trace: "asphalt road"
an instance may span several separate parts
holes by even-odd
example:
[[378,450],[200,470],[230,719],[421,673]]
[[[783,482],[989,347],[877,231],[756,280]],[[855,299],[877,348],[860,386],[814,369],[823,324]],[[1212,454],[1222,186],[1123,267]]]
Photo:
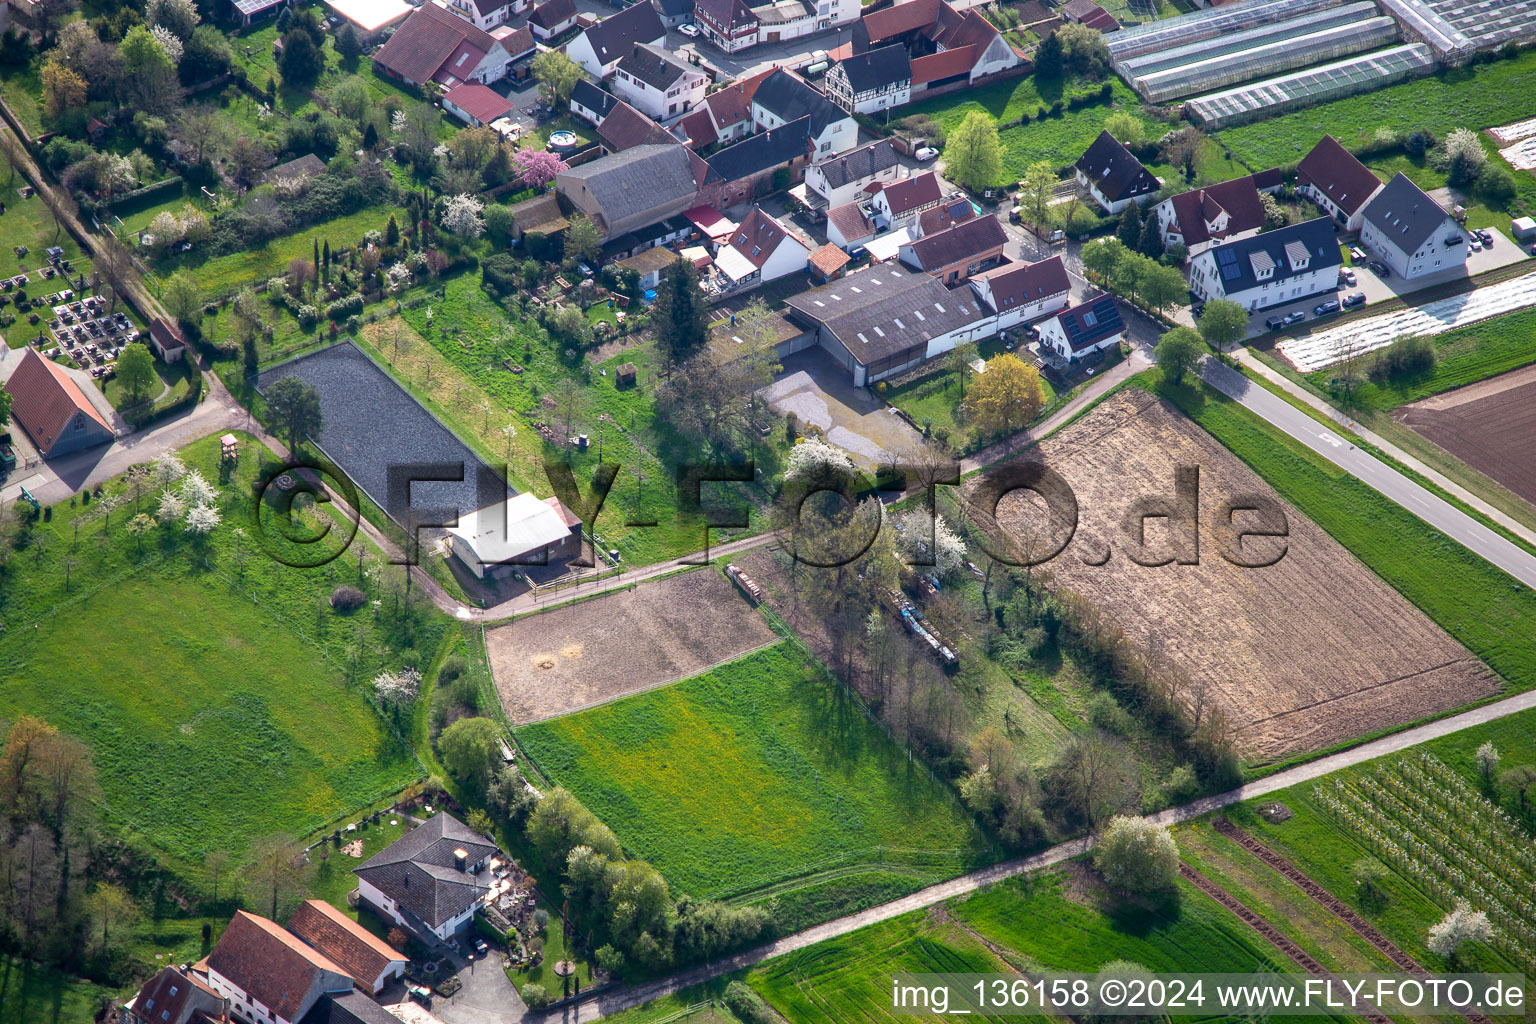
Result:
[[1201,372],[1206,382],[1407,510],[1526,585],[1536,589],[1536,557],[1459,510],[1389,466],[1330,431],[1328,427],[1227,366],[1208,359]]

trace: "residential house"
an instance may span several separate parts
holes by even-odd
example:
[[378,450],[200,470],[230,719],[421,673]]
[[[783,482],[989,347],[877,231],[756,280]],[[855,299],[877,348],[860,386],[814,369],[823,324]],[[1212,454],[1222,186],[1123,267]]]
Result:
[[554,39],[559,37],[576,25],[578,14],[574,0],[545,0],[545,2],[537,5],[530,14],[528,24],[532,34],[538,41],[547,45]]
[[760,23],[756,13],[742,0],[695,0],[695,21],[704,36],[721,49],[728,53],[735,53],[758,44]]
[[353,980],[345,969],[270,920],[242,910],[236,913],[205,962],[209,987],[228,1001],[232,1017],[246,1024],[297,1024],[326,995],[345,995],[353,990]]
[[879,186],[867,200],[859,200],[828,211],[828,240],[850,252],[878,233],[916,227],[923,212],[940,205],[942,197],[937,177],[932,171]]
[[84,389],[92,385],[78,382],[70,371],[28,347],[3,387],[11,396],[11,419],[25,430],[39,453],[46,457],[54,457],[113,441],[115,434],[107,419],[90,400]]
[[528,8],[528,0],[447,0],[450,9],[473,23],[476,27],[487,32],[494,28],[507,22]]
[[306,1017],[303,1024],[401,1024],[401,1018],[360,992],[355,991],[342,995],[329,995],[322,997]]
[[829,98],[845,110],[855,113],[869,114],[903,105],[910,101],[913,70],[912,63],[905,46],[896,43],[850,56],[835,63],[826,75],[825,86]]
[[849,150],[858,144],[858,126],[851,114],[840,108],[793,73],[778,68],[756,85],[751,98],[752,121],[758,131],[777,128],[803,118],[809,118],[809,133],[815,159],[823,159]]
[[1086,188],[1097,203],[1110,214],[1119,214],[1129,203],[1142,201],[1157,192],[1161,184],[1129,150],[1107,131],[1102,131],[1075,165],[1077,181]]
[[345,970],[359,989],[377,996],[393,981],[403,978],[408,958],[330,904],[320,900],[309,899],[302,902],[289,921],[288,930]]
[[707,95],[702,108],[697,108],[673,127],[674,136],[692,149],[699,150],[717,144],[727,144],[745,137],[754,129],[751,103],[758,86],[778,69],[770,68],[751,77],[735,81],[723,88]]
[[682,24],[692,21],[694,16],[694,0],[650,0],[664,26],[668,28],[675,28]]
[[664,124],[683,116],[702,103],[709,80],[704,72],[677,59],[663,49],[647,44],[637,44],[617,63],[613,81],[614,92],[637,110]]
[[1079,305],[1069,307],[1039,324],[1039,345],[1043,352],[1048,351],[1068,362],[1080,362],[1096,354],[1119,345],[1128,330],[1112,295],[1105,295]]
[[756,45],[778,43],[829,30],[858,20],[861,8],[856,0],[719,0],[697,0],[694,12],[695,21],[704,36],[726,53],[736,53]]
[[531,73],[531,59],[525,62],[525,58],[530,58],[537,52],[538,44],[529,25],[525,23],[517,27],[505,24],[494,28],[489,32],[501,45],[506,52],[512,67],[511,73],[516,80],[526,79],[526,74],[517,74],[524,69],[520,66],[526,64],[530,69],[527,73]]
[[644,145],[609,155],[568,170],[556,176],[555,188],[571,207],[591,218],[605,237],[613,237],[666,220],[694,206],[707,168],[690,150],[674,143],[669,145]]
[[1273,192],[1283,181],[1278,169],[1249,175],[1182,193],[1159,202],[1150,209],[1149,216],[1155,217],[1164,246],[1184,245],[1191,256],[1215,244],[1255,234],[1265,226],[1265,213],[1260,197],[1261,192]]
[[872,201],[867,200],[855,200],[827,210],[827,235],[829,244],[835,245],[851,255],[857,255],[880,233],[887,229],[877,221]]
[[565,46],[566,54],[594,78],[603,79],[613,74],[619,62],[641,44],[660,46],[665,43],[666,31],[654,7],[647,3],[637,3],[596,23]]
[[420,88],[430,81],[448,91],[465,82],[491,83],[505,77],[512,59],[501,43],[489,34],[434,3],[426,3],[417,8],[374,55],[375,66],[382,73]]
[[549,192],[513,205],[508,209],[513,219],[512,238],[520,243],[527,234],[534,233],[552,238],[562,234],[569,224],[560,206],[558,193]]
[[1318,204],[1320,208],[1350,232],[1361,230],[1364,207],[1383,186],[1382,181],[1330,135],[1326,135],[1302,160],[1297,169],[1297,190]]
[[1061,256],[1054,256],[1036,263],[1012,262],[972,276],[968,282],[976,295],[997,318],[996,329],[1000,331],[1033,321],[1052,312],[1066,308],[1070,300],[1071,283]]
[[972,218],[899,246],[899,259],[905,264],[939,279],[948,286],[967,280],[972,275],[995,266],[1002,260],[1007,235],[997,217],[986,216]]
[[938,205],[921,211],[918,217],[917,228],[917,237],[925,237],[969,221],[977,217],[976,209],[964,194],[955,194],[945,199]]
[[676,141],[668,131],[655,121],[623,101],[616,102],[597,126],[596,134],[607,153],[614,153],[644,145],[675,145]]
[[598,125],[620,100],[611,93],[607,92],[586,78],[580,78],[574,86],[570,100],[570,110],[574,116],[594,126]]
[[890,263],[875,266],[786,299],[788,317],[849,372],[853,386],[867,386],[910,369],[961,344],[985,338],[995,331],[995,318],[966,286],[951,290],[934,277]]
[[123,1008],[125,1013],[118,1024],[198,1024],[227,1020],[225,998],[195,972],[168,965],[146,982]]
[[663,276],[680,258],[678,252],[665,246],[653,246],[642,250],[613,264],[618,269],[635,271],[638,276],[638,286],[642,289],[653,289],[658,287]]
[[507,860],[492,840],[470,829],[444,811],[409,832],[356,869],[359,898],[384,919],[403,928],[430,947],[455,935],[468,924],[499,883],[495,874],[500,862]]
[[1190,264],[1190,289],[1198,297],[1206,301],[1221,298],[1237,302],[1251,312],[1335,291],[1342,258],[1331,219],[1323,217],[1211,247],[1195,257]]
[[818,207],[835,207],[870,195],[866,187],[875,182],[886,184],[894,182],[900,176],[901,168],[893,145],[887,138],[812,164],[806,169],[805,182],[808,203]]
[[803,169],[812,159],[811,118],[807,116],[784,125],[763,131],[718,151],[704,161],[717,183],[708,192],[706,201],[719,208],[728,208],[758,196],[789,187],[803,178]]
[[682,214],[668,217],[662,220],[605,240],[600,257],[603,262],[622,260],[656,247],[676,247],[676,243],[693,239],[699,231],[689,216],[696,208],[692,208]]
[[810,244],[793,231],[755,205],[751,212],[731,235],[728,244],[718,249],[715,255],[715,265],[735,289],[767,282],[805,270],[811,250]]
[[1363,212],[1360,240],[1363,247],[1382,258],[1393,272],[1406,279],[1464,267],[1469,255],[1465,232],[1450,214],[1400,171],[1366,206]]
[[515,105],[487,86],[471,82],[456,87],[443,94],[441,100],[443,110],[472,127],[486,125],[506,116],[515,109]]

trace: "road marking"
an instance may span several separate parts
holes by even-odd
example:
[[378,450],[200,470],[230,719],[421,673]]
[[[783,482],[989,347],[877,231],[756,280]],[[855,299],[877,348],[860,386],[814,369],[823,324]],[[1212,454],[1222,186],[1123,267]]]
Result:
[[1335,447],[1339,447],[1343,445],[1343,441],[1327,431],[1321,431],[1318,436],[1321,440]]

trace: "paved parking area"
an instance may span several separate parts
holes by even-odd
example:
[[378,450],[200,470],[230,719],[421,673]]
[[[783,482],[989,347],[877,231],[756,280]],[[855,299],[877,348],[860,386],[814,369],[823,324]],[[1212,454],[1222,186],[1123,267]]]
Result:
[[824,431],[829,442],[844,449],[864,468],[873,468],[880,460],[922,443],[921,435],[865,389],[851,385],[851,373],[837,364],[825,351],[817,347],[783,358],[783,372],[765,392],[771,408],[781,416],[794,411],[802,424],[814,425]]

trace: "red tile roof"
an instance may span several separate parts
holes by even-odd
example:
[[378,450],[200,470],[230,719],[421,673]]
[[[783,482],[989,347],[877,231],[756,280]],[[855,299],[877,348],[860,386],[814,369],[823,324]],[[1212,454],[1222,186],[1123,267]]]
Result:
[[11,416],[26,430],[42,453],[46,455],[60,439],[78,414],[95,423],[105,434],[103,441],[113,436],[111,427],[64,368],[27,348],[4,388],[12,397]]
[[807,262],[824,277],[829,277],[843,268],[851,259],[843,250],[834,244],[827,243],[810,254]]
[[952,197],[936,207],[923,211],[919,216],[919,222],[923,235],[929,235],[972,219],[976,216],[976,212],[969,199],[962,195]]
[[497,44],[493,37],[461,18],[431,3],[426,3],[414,11],[375,55],[375,62],[398,75],[419,85],[431,80],[447,83],[447,78],[463,81]]
[[843,238],[851,244],[858,239],[874,234],[874,225],[868,220],[860,209],[856,201],[829,210],[827,216],[829,225],[835,225],[839,230]]
[[673,129],[673,135],[679,137],[694,149],[705,147],[717,141],[718,137],[714,127],[712,112],[706,107],[700,107],[686,114]]
[[884,185],[883,190],[893,217],[940,202],[941,192],[936,175],[931,171]]
[[196,976],[174,967],[166,967],[142,986],[132,1001],[132,1015],[139,1020],[154,1024],[187,1024],[198,1013],[221,1015],[224,1007],[223,997]]
[[325,971],[343,977],[351,977],[345,969],[325,955],[307,946],[298,938],[270,920],[238,910],[207,960],[208,969],[242,988],[250,998],[263,1004],[276,1015],[292,1022],[309,1009],[306,998],[316,986],[316,972]]
[[311,899],[302,902],[289,922],[288,929],[320,953],[340,965],[351,978],[364,990],[372,992],[378,979],[393,961],[405,962],[407,958],[328,903]]
[[546,30],[551,30],[558,25],[576,17],[577,11],[574,0],[546,0],[546,2],[536,6],[529,16],[529,22]]
[[[1187,247],[1263,227],[1264,213],[1253,176],[1245,176],[1180,194],[1169,198],[1177,225]],[[1206,225],[1217,218],[1221,212],[1227,213],[1228,223],[1225,230],[1213,235]]]
[[515,107],[512,103],[488,87],[477,83],[470,83],[454,87],[442,96],[445,103],[451,103],[482,123],[488,123],[508,114]]
[[1326,135],[1298,165],[1298,184],[1311,184],[1349,216],[1357,212],[1382,184],[1379,178],[1351,154],[1332,135]]
[[968,45],[953,49],[949,49],[911,60],[912,85],[925,84],[958,75],[968,73],[975,63],[976,49],[974,45]]
[[907,0],[889,7],[863,15],[861,20],[872,44],[929,26],[938,19],[940,4],[939,0]]
[[656,122],[621,100],[606,115],[596,129],[598,137],[611,152],[617,152],[643,145],[664,144],[676,144],[676,139]]
[[730,235],[729,244],[760,270],[769,258],[787,238],[799,242],[798,238],[775,219],[762,211],[760,207],[754,207],[752,211]]
[[996,310],[1001,312],[1050,296],[1070,292],[1070,281],[1061,256],[1054,256],[1037,263],[1015,263],[987,271],[978,276],[988,283]]

